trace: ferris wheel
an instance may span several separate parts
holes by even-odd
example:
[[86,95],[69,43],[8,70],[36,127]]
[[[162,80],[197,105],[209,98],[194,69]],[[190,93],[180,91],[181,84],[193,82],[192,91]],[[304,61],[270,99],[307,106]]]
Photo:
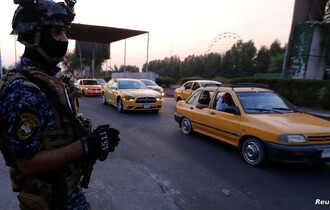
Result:
[[216,36],[211,42],[208,47],[207,52],[208,53],[212,52],[219,53],[224,53],[230,49],[237,41],[241,40],[241,38],[238,34],[231,32],[225,32]]

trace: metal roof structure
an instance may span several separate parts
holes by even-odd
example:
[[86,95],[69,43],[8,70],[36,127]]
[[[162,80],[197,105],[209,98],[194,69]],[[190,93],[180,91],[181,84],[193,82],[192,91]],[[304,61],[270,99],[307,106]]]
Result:
[[147,31],[143,31],[127,29],[118,28],[101,26],[90,25],[82,24],[72,23],[70,28],[67,32],[67,37],[70,39],[81,41],[93,42],[109,44],[113,42],[114,42],[125,39],[135,36],[147,33],[150,33]]

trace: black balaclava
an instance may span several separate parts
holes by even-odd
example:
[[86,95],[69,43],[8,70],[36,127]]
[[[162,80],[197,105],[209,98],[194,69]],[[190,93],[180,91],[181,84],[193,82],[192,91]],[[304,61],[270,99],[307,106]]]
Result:
[[47,27],[41,31],[40,45],[43,50],[47,53],[49,57],[53,58],[64,57],[67,50],[68,44],[68,42],[56,41],[53,37],[50,32],[50,28]]
[[[68,42],[64,42],[58,41],[54,39],[50,32],[50,27],[46,27],[41,30],[40,38],[40,42],[39,45],[46,54],[51,58],[53,58],[64,57],[67,50],[68,44]],[[42,54],[37,51],[39,50],[28,48],[30,47],[25,47],[24,56],[25,56],[41,63],[46,64],[49,66],[56,66],[57,63],[54,63],[47,60]],[[26,40],[30,43],[34,43],[34,41],[35,33],[28,33],[30,34],[25,34],[23,35],[25,40]]]

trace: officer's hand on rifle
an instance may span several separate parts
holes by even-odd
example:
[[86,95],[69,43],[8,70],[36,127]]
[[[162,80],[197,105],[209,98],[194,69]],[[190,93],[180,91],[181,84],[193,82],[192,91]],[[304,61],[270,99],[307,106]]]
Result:
[[120,132],[116,129],[112,128],[111,129],[109,125],[101,125],[96,128],[92,133],[92,134],[86,137],[81,138],[82,146],[83,146],[83,150],[87,158],[91,160],[95,160],[97,159],[101,161],[104,161],[107,157],[109,152],[113,152],[118,144],[120,140],[118,136]]

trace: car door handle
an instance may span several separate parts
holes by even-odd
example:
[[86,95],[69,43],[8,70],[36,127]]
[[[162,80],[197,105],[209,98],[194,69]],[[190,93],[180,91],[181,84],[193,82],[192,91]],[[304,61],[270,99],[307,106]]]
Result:
[[195,108],[191,107],[189,108],[192,110]]
[[210,111],[210,115],[215,115],[217,113],[211,112]]

